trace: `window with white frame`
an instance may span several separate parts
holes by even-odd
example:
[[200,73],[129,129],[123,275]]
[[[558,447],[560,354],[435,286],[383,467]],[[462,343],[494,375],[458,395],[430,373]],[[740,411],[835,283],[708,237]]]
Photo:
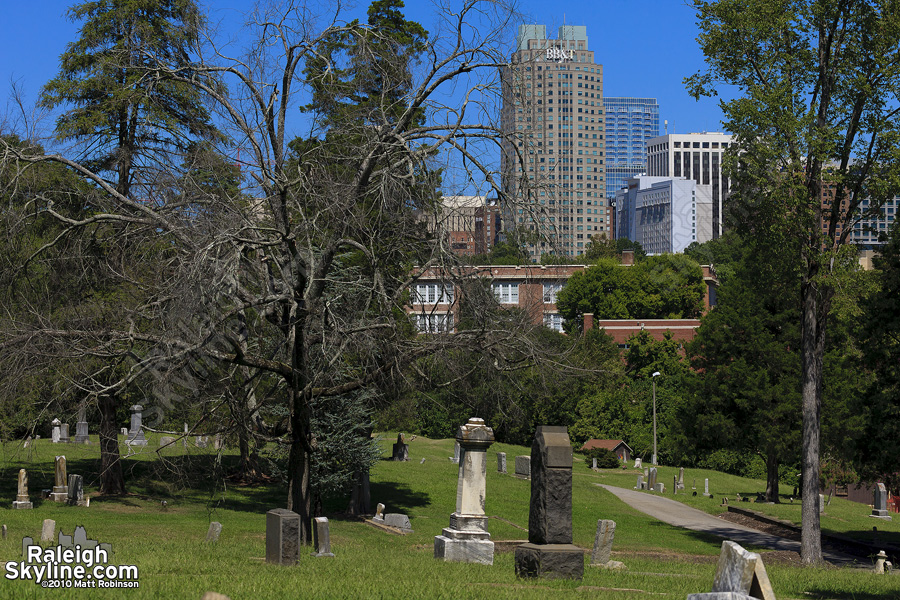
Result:
[[544,313],[543,317],[545,326],[555,331],[559,332],[563,332],[563,317],[558,313]]
[[415,304],[452,304],[454,295],[452,285],[436,283],[419,283],[412,287],[412,302]]
[[519,283],[492,283],[492,290],[498,302],[502,304],[519,304]]
[[562,288],[562,283],[556,282],[545,282],[543,285],[543,303],[557,303],[557,294]]
[[447,333],[451,331],[453,327],[453,313],[420,313],[415,315],[415,324],[418,331],[422,333]]

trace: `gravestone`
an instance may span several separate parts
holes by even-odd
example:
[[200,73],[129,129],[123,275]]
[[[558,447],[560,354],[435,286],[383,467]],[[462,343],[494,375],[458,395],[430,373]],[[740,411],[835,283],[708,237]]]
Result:
[[592,469],[597,469],[597,460],[598,459],[594,458],[592,460]]
[[692,483],[692,490],[696,490],[696,478],[693,478]]
[[23,444],[23,449],[27,449],[31,443],[32,442],[32,438],[29,434]]
[[182,441],[183,441],[183,447],[186,448],[188,447],[188,437],[189,431],[187,423],[183,423],[183,431],[184,433]]
[[497,457],[497,465],[499,473],[507,474],[507,470],[506,453],[504,452],[498,452]]
[[60,437],[59,442],[68,444],[70,442],[69,429],[69,425],[66,423],[62,423],[60,426]]
[[120,431],[120,434],[127,437],[128,435],[128,428],[123,427]]
[[707,497],[711,497],[710,493],[709,492],[709,482],[708,478],[706,478],[704,484],[704,491],[703,496]]
[[411,523],[409,518],[406,514],[398,513],[388,513],[384,515],[384,524],[398,529],[405,533],[414,533],[411,527]]
[[739,545],[732,541],[724,541],[718,562],[711,594],[688,594],[688,600],[719,600],[725,598],[743,599],[750,598],[761,600],[775,600],[775,595],[759,554],[747,551]]
[[1,529],[0,527],[0,535],[2,535],[2,540],[6,540],[7,538],[8,533],[8,529],[6,524],[3,524]]
[[20,469],[18,474],[17,487],[17,494],[16,499],[13,503],[13,509],[32,509],[33,505],[30,499],[28,491],[28,480],[27,471],[24,469]]
[[125,441],[125,445],[138,446],[146,446],[147,442],[142,429],[142,413],[143,407],[140,405],[133,405],[131,408],[131,419],[130,428],[127,433],[127,437]]
[[572,481],[573,453],[566,426],[538,426],[531,452],[531,493],[529,517],[529,542],[517,547],[515,553],[516,574],[520,577],[557,577],[579,579],[583,578],[584,558],[583,551],[572,543]]
[[214,521],[210,523],[205,542],[218,542],[219,537],[222,530],[222,523]]
[[657,483],[654,487],[653,485],[652,491],[656,492],[661,494],[664,493],[664,484],[662,483]]
[[684,481],[684,469],[682,466],[679,470],[679,474],[675,486],[676,494],[678,489],[685,490]]
[[52,542],[54,537],[55,529],[56,522],[52,519],[44,519],[42,527],[41,542]]
[[639,490],[644,489],[644,484],[643,477],[642,475],[638,475],[636,485],[634,489],[638,489]]
[[230,600],[230,597],[220,593],[211,591],[206,591],[200,600]]
[[458,442],[455,442],[454,449],[454,453],[453,457],[450,457],[450,461],[457,464],[460,462],[460,446]]
[[650,467],[647,482],[648,480],[648,488],[655,491],[657,482],[657,467]]
[[819,494],[819,512],[820,514],[824,514],[825,510],[825,498],[824,494]]
[[66,456],[56,456],[55,469],[55,484],[50,495],[50,500],[54,502],[67,502],[68,498],[68,485],[66,469]]
[[314,519],[314,541],[316,552],[312,554],[315,557],[334,557],[334,554],[331,552],[329,526],[329,520],[325,517],[318,517]]
[[649,469],[648,467],[644,467],[644,476],[645,480],[649,480]]
[[214,438],[214,450],[223,450],[225,445],[223,436],[219,433],[217,433]]
[[196,436],[195,443],[196,447],[201,448],[206,448],[208,445],[208,436]]
[[633,468],[637,469],[642,468],[642,459],[640,458],[636,458],[635,461],[634,466]]
[[76,425],[76,432],[72,442],[77,443],[89,443],[88,424],[86,421],[86,412],[84,407],[79,407]]
[[456,435],[457,445],[461,448],[458,475],[458,485],[455,512],[451,514],[449,527],[443,529],[441,535],[435,537],[434,548],[434,557],[445,561],[477,563],[493,565],[494,544],[488,532],[488,519],[485,513],[487,448],[495,441],[492,429],[486,426],[483,419],[475,417],[459,428]]
[[274,509],[266,512],[266,562],[283,565],[294,565],[299,558],[300,542],[300,515],[286,509]]
[[610,569],[624,569],[625,565],[618,561],[614,561],[610,560],[616,525],[613,520],[598,520],[594,544],[590,562],[590,566],[595,566]]
[[398,433],[397,442],[393,444],[392,453],[392,461],[409,461],[409,445],[405,441],[404,435],[402,433]]
[[67,501],[69,505],[80,506],[84,507],[88,505],[86,499],[84,498],[83,481],[83,476],[75,474],[68,476],[68,497]]
[[875,554],[876,562],[875,567],[873,572],[876,574],[885,574],[885,564],[891,565],[886,560],[888,557],[884,550],[881,550],[876,556]]
[[54,418],[51,423],[52,428],[51,433],[51,443],[59,443],[61,435],[60,428],[61,423],[58,418]]
[[515,476],[520,478],[529,479],[531,476],[531,456],[523,456],[515,456]]
[[885,484],[879,482],[875,485],[873,510],[870,516],[890,521],[892,519],[887,509],[887,502],[888,496]]
[[174,444],[175,438],[170,436],[162,436],[159,440],[159,446],[162,447],[170,446]]

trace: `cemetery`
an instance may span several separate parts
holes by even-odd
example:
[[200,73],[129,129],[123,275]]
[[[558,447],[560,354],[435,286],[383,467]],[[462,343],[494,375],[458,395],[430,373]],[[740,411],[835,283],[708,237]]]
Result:
[[[48,439],[2,443],[0,484],[3,506],[0,516],[6,534],[0,542],[0,561],[20,561],[25,538],[47,547],[78,542],[110,549],[113,564],[133,564],[139,568],[138,589],[107,591],[109,596],[136,598],[201,598],[210,591],[232,598],[546,598],[726,598],[860,598],[884,600],[896,597],[900,579],[890,565],[900,557],[900,522],[871,518],[873,507],[834,497],[821,515],[823,531],[882,549],[838,567],[802,568],[797,554],[748,546],[663,523],[627,505],[598,484],[614,486],[652,497],[663,497],[714,515],[729,514],[721,499],[770,518],[799,524],[801,508],[784,485],[782,504],[742,503],[737,498],[754,498],[764,483],[712,471],[666,466],[586,469],[583,456],[573,453],[564,427],[538,427],[532,448],[495,442],[489,423],[475,418],[461,425],[455,439],[412,438],[393,432],[378,433],[383,458],[371,471],[372,514],[362,519],[345,515],[346,500],[326,500],[312,524],[313,544],[297,544],[299,517],[286,509],[284,484],[242,486],[223,480],[224,473],[238,459],[232,443],[183,446],[178,438],[131,430],[120,438],[129,494],[118,497],[98,496],[96,483],[99,458],[97,436],[64,445]],[[3,581],[0,598],[81,598],[85,590],[44,589],[29,581]],[[505,469],[507,458],[518,463],[519,477]]]

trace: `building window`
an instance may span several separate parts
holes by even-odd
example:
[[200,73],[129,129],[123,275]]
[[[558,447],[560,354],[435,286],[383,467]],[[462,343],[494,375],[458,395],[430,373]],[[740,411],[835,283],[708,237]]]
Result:
[[557,303],[557,296],[558,292],[562,289],[562,283],[549,283],[545,282],[543,285],[543,303]]
[[492,283],[492,290],[498,302],[502,304],[519,304],[519,283]]
[[444,304],[449,304],[453,303],[453,286],[436,283],[421,283],[414,286],[412,290],[413,300],[413,304],[433,304],[437,303]]
[[418,331],[422,333],[447,333],[451,331],[453,327],[453,313],[430,313],[428,314],[415,314],[415,324]]
[[563,332],[563,318],[561,314],[555,313],[545,313],[543,316],[545,326],[555,331],[559,332]]

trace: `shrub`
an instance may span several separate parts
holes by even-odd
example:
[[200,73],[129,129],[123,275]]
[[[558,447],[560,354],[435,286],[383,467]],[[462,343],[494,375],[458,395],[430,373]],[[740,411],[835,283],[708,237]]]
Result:
[[617,468],[621,465],[618,456],[612,451],[602,448],[594,448],[584,452],[585,460],[588,467],[592,467],[593,459],[597,457],[597,464],[598,468]]

